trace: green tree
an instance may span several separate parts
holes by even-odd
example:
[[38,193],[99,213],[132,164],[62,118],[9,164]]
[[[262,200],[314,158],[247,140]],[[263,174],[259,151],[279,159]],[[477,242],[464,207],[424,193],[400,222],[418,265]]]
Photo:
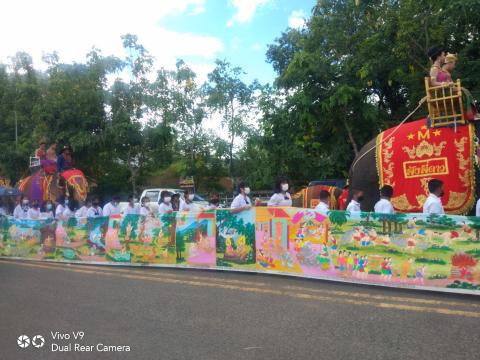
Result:
[[208,75],[208,81],[205,91],[208,96],[207,103],[210,108],[222,116],[222,124],[227,130],[229,141],[229,172],[232,177],[233,169],[234,149],[235,141],[246,133],[247,127],[245,121],[252,108],[254,101],[253,93],[258,86],[256,82],[248,86],[240,78],[244,71],[239,67],[233,67],[229,62],[225,61],[217,60],[215,69]]
[[351,212],[347,211],[330,210],[327,214],[329,218],[330,221],[335,225],[336,225],[337,229],[341,228],[342,225],[346,224],[348,220],[350,217],[350,213]]

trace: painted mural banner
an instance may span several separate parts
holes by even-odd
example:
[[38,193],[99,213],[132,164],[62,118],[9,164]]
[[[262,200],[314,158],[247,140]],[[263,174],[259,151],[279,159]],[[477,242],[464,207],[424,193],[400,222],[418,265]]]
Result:
[[331,211],[327,214],[321,214],[311,209],[270,207],[258,207],[251,210],[235,213],[228,209],[176,213],[146,217],[134,215],[93,218],[72,218],[67,221],[43,220],[16,220],[10,217],[0,217],[0,257],[7,258],[86,263],[203,268],[281,274],[312,278],[410,288],[475,294],[480,296],[480,218],[443,215],[401,214],[351,213],[344,211]]

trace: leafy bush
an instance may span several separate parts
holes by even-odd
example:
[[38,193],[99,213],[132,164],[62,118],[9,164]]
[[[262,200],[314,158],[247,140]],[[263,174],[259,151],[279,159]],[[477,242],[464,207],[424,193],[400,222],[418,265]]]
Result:
[[401,253],[402,255],[402,252],[395,249],[392,249],[390,248],[386,250],[387,253],[400,255]]
[[415,259],[416,264],[417,263],[435,264],[444,265],[448,264],[447,263],[445,260],[438,258],[431,259],[422,257]]
[[453,249],[447,246],[432,245],[432,246],[426,249],[426,250],[439,251],[453,251]]
[[447,285],[447,288],[470,289],[468,290],[480,290],[480,285],[475,285],[471,283],[467,282],[460,282],[459,280],[455,280],[452,284]]
[[474,257],[475,258],[480,258],[480,249],[474,249],[466,251],[466,253]]
[[427,278],[431,280],[442,279],[447,279],[448,277],[447,275],[439,274],[435,274],[430,276]]

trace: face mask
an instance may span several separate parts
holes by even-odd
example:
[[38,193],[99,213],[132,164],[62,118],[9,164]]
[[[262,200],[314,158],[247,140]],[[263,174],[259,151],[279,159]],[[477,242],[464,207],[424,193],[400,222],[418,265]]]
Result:
[[289,188],[289,185],[287,184],[282,184],[281,187],[282,191],[286,192]]
[[52,205],[51,204],[47,204],[46,207],[47,210],[51,210],[52,209]]
[[188,196],[188,200],[191,201],[193,201],[194,197],[194,194],[189,194]]
[[65,200],[65,205],[67,206],[69,204],[69,200]]
[[118,202],[113,202],[113,206],[117,207],[118,206]]
[[22,202],[24,206],[28,206],[29,202],[28,200],[23,200],[23,202]]
[[357,200],[358,202],[362,202],[364,200],[364,196],[359,196]]
[[165,197],[164,200],[165,203],[170,203],[171,199],[171,197]]
[[133,203],[137,203],[138,201],[139,200],[135,198],[134,200],[133,198]]
[[248,195],[250,194],[250,188],[248,187],[247,186],[244,190],[245,194]]

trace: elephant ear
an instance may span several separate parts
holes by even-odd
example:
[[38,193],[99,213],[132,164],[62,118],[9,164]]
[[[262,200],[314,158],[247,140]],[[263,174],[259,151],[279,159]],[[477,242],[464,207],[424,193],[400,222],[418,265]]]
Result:
[[88,191],[88,182],[85,176],[81,170],[75,169],[65,171],[60,174],[65,180],[69,189],[73,191],[73,194],[76,200],[84,201],[86,199]]

